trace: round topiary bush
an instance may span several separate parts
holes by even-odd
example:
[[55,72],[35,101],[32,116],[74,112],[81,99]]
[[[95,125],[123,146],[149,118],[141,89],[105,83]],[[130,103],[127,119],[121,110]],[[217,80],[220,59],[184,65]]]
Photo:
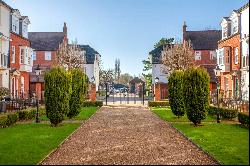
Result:
[[86,97],[86,84],[88,84],[86,77],[86,76],[81,69],[73,69],[69,72],[71,72],[72,78],[72,90],[71,97],[69,102],[69,106],[70,108],[69,112],[67,116],[70,118],[71,118],[79,114],[80,110],[80,108],[82,104]]
[[191,68],[185,71],[184,76],[184,84],[183,88],[185,108],[187,115],[188,119],[193,122],[196,126],[202,122],[200,121],[206,118],[207,110],[209,106],[209,96],[210,86],[209,88],[210,78],[208,73],[205,69],[197,67],[199,68]]
[[169,99],[170,106],[172,111],[174,115],[178,116],[178,119],[180,116],[184,116],[185,112],[184,98],[183,93],[183,80],[184,72],[180,70],[177,70],[172,73],[171,74],[168,81]]
[[61,123],[64,118],[68,113],[69,111],[69,103],[71,92],[71,74],[66,72],[64,68],[58,67],[53,67],[51,70],[45,73],[45,98],[46,114],[50,121],[54,126],[57,126],[57,124]]

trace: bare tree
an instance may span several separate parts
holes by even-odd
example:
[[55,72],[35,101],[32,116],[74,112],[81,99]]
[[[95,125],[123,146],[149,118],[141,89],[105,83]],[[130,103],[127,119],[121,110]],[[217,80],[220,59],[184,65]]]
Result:
[[114,71],[115,70],[111,69],[106,70],[100,69],[100,74],[99,72],[100,80],[100,85],[104,86],[105,84],[105,83],[109,82],[109,83],[113,82],[115,78],[114,79],[115,76]]
[[56,61],[57,65],[63,66],[67,69],[78,68],[82,68],[84,63],[85,63],[85,60],[83,51],[78,47],[77,42],[72,42],[72,44],[68,44],[67,42],[62,42],[59,46],[59,48],[57,52],[57,57]]
[[164,47],[162,53],[162,61],[165,66],[170,73],[175,70],[185,70],[192,66],[194,66],[194,52],[190,43],[191,42],[184,42],[183,44],[179,42],[174,43],[176,44],[172,44]]

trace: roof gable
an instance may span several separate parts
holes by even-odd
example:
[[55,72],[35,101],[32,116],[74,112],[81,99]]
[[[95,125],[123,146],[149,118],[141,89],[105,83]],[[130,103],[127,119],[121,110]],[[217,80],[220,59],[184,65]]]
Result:
[[29,23],[30,25],[30,21],[28,17],[29,16],[22,16],[21,20],[28,25]]
[[37,51],[54,51],[58,50],[59,46],[59,44],[63,42],[65,35],[63,32],[29,32],[28,35],[28,37],[31,42],[31,47]]
[[195,50],[213,50],[217,49],[217,43],[221,38],[222,35],[221,30],[208,30],[204,31],[188,31],[186,32],[187,36],[187,41],[190,40],[193,48]]
[[161,54],[163,50],[163,45],[160,46],[149,52],[150,53],[148,54],[152,56],[152,64],[159,64],[161,60]]
[[22,16],[21,15],[20,11],[17,9],[13,9],[11,13],[12,13],[12,15],[20,19],[21,19]]
[[85,56],[87,65],[88,64],[94,64],[94,63],[96,56],[96,55],[100,55],[97,51],[88,45],[78,45],[81,50],[84,51],[85,51]]

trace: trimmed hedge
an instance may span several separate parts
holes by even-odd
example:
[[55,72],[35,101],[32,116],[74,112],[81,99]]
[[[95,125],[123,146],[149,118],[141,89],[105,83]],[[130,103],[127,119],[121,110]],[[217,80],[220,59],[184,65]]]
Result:
[[73,69],[70,71],[72,75],[72,90],[71,97],[69,103],[69,113],[66,115],[70,118],[71,118],[78,115],[80,111],[80,106],[81,108],[82,103],[85,99],[87,94],[87,92],[85,89],[86,85],[88,85],[88,82],[85,81],[87,81],[86,76],[83,72],[82,70],[77,68],[78,69]]
[[57,126],[60,122],[61,123],[64,118],[69,112],[69,102],[71,97],[72,87],[72,79],[71,74],[67,72],[64,68],[60,67],[53,67],[51,70],[46,72],[45,75],[45,98],[46,114],[50,121],[53,126]]
[[184,116],[185,112],[185,106],[183,92],[183,80],[184,72],[180,70],[175,70],[170,76],[168,82],[169,99],[169,103],[172,111],[174,115],[178,116],[178,119],[180,116]]
[[14,124],[18,121],[18,115],[15,113],[8,113],[10,114],[6,114],[0,115],[0,128],[3,128],[8,127]]
[[151,107],[165,107],[170,106],[169,103],[169,101],[148,101],[148,106]]
[[[25,110],[21,110],[17,112],[19,121],[31,120],[36,117],[36,114],[37,110],[35,109],[27,109]],[[39,112],[39,116],[47,115],[46,114],[46,113],[45,109],[41,108],[43,109],[39,109],[38,114]]]
[[199,67],[197,68],[190,68],[185,71],[184,75],[184,79],[183,94],[185,105],[185,109],[188,119],[196,126],[202,122],[200,121],[206,119],[207,110],[209,106],[210,81],[210,77],[208,73],[205,69]]
[[220,114],[222,118],[227,119],[232,119],[237,117],[238,115],[238,111],[234,109],[224,108],[221,107],[219,108],[215,106],[209,106],[208,113],[208,114],[213,115],[217,115],[218,110],[219,111],[219,115]]
[[103,105],[103,101],[84,101],[82,104],[83,107],[93,107],[91,106],[96,107],[102,107]]
[[249,112],[242,112],[244,113],[239,113],[238,115],[238,119],[240,123],[249,127]]

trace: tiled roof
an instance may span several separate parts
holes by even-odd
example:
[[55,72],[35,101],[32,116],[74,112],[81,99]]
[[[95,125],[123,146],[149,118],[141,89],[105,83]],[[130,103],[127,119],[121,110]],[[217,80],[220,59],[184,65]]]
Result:
[[129,82],[130,84],[139,83],[143,83],[144,81],[137,77],[136,77]]
[[191,40],[192,45],[194,50],[213,50],[217,49],[217,43],[221,38],[222,33],[221,30],[208,30],[204,31],[186,31],[186,41]]
[[63,40],[65,35],[63,32],[29,32],[28,35],[28,37],[31,42],[31,47],[37,51],[56,51],[58,49],[59,45]]
[[82,50],[86,51],[86,55],[85,53],[86,57],[86,63],[89,64],[94,64],[95,59],[95,55],[100,53],[98,53],[98,52],[88,45],[78,45],[81,49]]
[[248,7],[249,7],[249,2],[247,3],[237,10],[238,12],[242,12],[244,10]]
[[210,78],[210,82],[215,83],[217,82],[217,79],[215,75],[214,70],[216,67],[216,65],[202,65],[199,67],[202,67],[206,69],[209,74]]
[[4,4],[3,5],[11,10],[13,10],[13,8],[8,5],[8,4],[1,0],[0,1],[0,3]]
[[163,49],[163,46],[162,45],[149,52],[150,55],[152,55],[152,64],[160,64],[161,58],[161,53]]

